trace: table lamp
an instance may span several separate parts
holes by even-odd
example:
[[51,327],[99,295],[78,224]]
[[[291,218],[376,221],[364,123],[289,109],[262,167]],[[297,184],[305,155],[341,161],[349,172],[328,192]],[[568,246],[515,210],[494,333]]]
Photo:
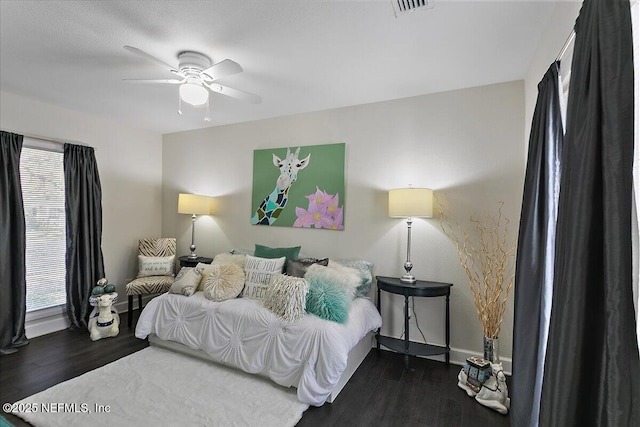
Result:
[[416,278],[411,273],[414,264],[410,261],[411,243],[411,236],[412,218],[416,217],[429,218],[433,217],[433,190],[426,188],[401,188],[389,190],[389,216],[396,218],[407,218],[408,233],[407,244],[407,258],[404,264],[405,274],[399,279],[404,283],[416,283]]
[[207,196],[180,193],[178,199],[178,214],[192,214],[192,236],[190,250],[191,252],[188,258],[193,260],[197,258],[195,242],[195,225],[196,215],[208,215],[212,213],[212,198]]

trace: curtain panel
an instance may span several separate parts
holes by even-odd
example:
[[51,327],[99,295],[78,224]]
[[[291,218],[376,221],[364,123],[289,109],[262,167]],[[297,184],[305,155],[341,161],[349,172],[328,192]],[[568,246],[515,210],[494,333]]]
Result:
[[552,296],[557,210],[560,186],[560,171],[564,135],[560,103],[559,62],[550,66],[538,86],[538,96],[531,129],[523,195],[516,264],[512,378],[510,415],[512,424],[516,426],[536,426],[538,420],[541,388]]
[[15,352],[18,347],[28,344],[25,333],[26,299],[26,277],[25,254],[26,249],[25,222],[20,174],[20,158],[24,136],[6,132],[0,130],[0,255],[0,312],[0,354],[9,354]]
[[585,0],[575,26],[576,35],[567,113],[567,129],[564,145],[557,227],[553,297],[540,409],[540,426],[640,426],[640,362],[636,337],[632,289],[632,250],[631,239],[633,132],[633,65],[630,5],[626,0],[601,1]]
[[92,289],[100,278],[104,277],[104,266],[101,246],[102,224],[101,187],[94,151],[91,147],[69,144],[64,144],[65,207],[67,232],[66,266],[67,314],[71,323],[70,328],[87,328],[90,305],[88,301]]

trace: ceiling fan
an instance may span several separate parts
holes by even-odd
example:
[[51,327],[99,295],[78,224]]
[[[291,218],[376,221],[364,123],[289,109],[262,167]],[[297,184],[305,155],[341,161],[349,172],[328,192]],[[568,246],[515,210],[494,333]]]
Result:
[[263,100],[258,95],[214,83],[220,78],[242,72],[242,67],[237,63],[229,59],[213,64],[210,58],[203,54],[192,51],[185,51],[178,54],[178,67],[173,66],[137,48],[130,46],[124,46],[125,49],[157,64],[179,77],[172,79],[122,79],[126,82],[132,83],[180,85],[179,90],[178,113],[182,115],[182,102],[198,107],[205,106],[205,121],[210,121],[209,106],[209,91],[252,103],[257,104]]

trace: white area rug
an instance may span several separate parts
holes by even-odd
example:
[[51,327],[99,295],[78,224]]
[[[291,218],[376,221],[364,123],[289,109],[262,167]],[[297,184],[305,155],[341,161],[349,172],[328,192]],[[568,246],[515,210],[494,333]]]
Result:
[[14,414],[37,426],[214,426],[295,426],[308,406],[297,400],[295,389],[281,387],[263,378],[156,347],[149,347],[140,351],[76,378],[72,379],[17,402]]

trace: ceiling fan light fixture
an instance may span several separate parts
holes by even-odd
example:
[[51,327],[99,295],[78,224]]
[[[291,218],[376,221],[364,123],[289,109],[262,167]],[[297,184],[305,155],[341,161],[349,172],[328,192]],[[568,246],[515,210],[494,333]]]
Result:
[[159,65],[177,76],[175,79],[124,79],[132,83],[161,84],[179,85],[178,96],[178,105],[177,114],[182,115],[184,102],[195,107],[205,107],[205,121],[211,121],[209,91],[214,91],[223,95],[257,104],[261,102],[261,98],[253,94],[221,85],[213,82],[223,77],[239,73],[243,71],[240,65],[228,58],[213,65],[210,58],[200,53],[192,51],[185,51],[178,54],[179,66],[175,67],[137,48],[130,46],[124,46],[125,49]]
[[181,99],[185,102],[194,106],[200,106],[206,103],[209,95],[207,89],[199,82],[190,82],[188,81],[180,86],[179,90]]

